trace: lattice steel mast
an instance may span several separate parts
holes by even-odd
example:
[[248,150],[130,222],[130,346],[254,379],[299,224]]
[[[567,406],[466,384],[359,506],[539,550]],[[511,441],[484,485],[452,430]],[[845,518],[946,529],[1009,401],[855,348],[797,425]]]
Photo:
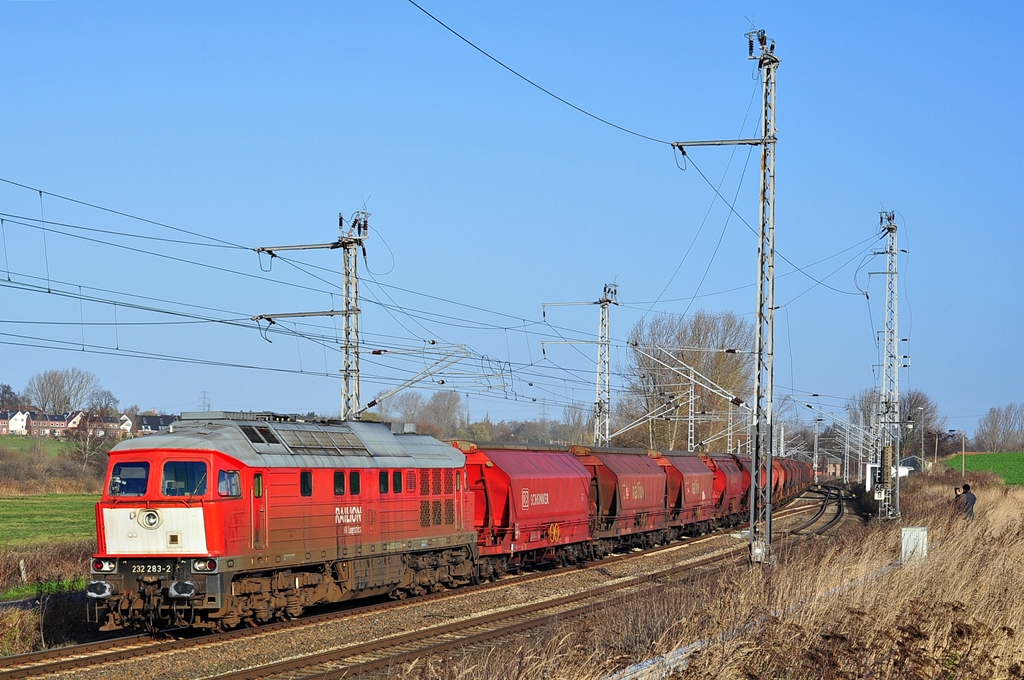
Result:
[[[610,359],[610,306],[617,303],[617,284],[605,284],[601,298],[595,302],[580,302],[546,303],[542,304],[542,315],[546,322],[546,308],[557,306],[574,306],[596,304],[600,305],[599,337],[597,343],[598,348],[596,386],[596,395],[593,414],[593,438],[595,446],[606,446],[610,441],[610,386],[611,382]],[[594,341],[568,340],[564,341],[542,341],[542,351],[546,354],[546,346],[554,344],[594,344]]]
[[[685,155],[686,146],[760,145],[762,150],[761,161],[757,317],[755,348],[757,359],[754,380],[755,406],[752,460],[752,476],[750,507],[750,557],[753,562],[771,561],[772,506],[771,489],[773,436],[774,280],[774,262],[775,146],[776,142],[775,107],[776,71],[780,61],[774,54],[775,42],[768,38],[764,30],[748,32],[748,58],[757,61],[761,73],[763,99],[761,136],[757,138],[672,143]],[[755,42],[759,52],[755,56]]]
[[346,234],[343,216],[339,213],[339,239],[335,242],[322,244],[254,248],[257,253],[268,253],[273,259],[276,251],[319,249],[344,249],[344,275],[342,309],[314,312],[267,314],[251,317],[255,321],[267,320],[270,325],[276,323],[276,319],[318,316],[342,316],[343,322],[341,349],[342,357],[341,419],[346,420],[357,419],[362,410],[360,406],[359,330],[358,259],[359,250],[366,255],[364,242],[368,236],[368,212],[358,211],[353,216]]
[[350,420],[355,418],[360,407],[360,315],[358,285],[358,254],[361,249],[365,257],[365,240],[368,234],[368,213],[361,211],[354,215],[347,234],[343,233],[344,223],[339,214],[339,240],[344,250],[344,259],[342,351],[343,357],[342,371],[341,414],[342,420]]
[[598,301],[600,308],[600,322],[598,352],[596,398],[594,412],[594,441],[596,446],[607,446],[610,441],[610,385],[611,381],[610,360],[610,304],[617,304],[617,284],[605,284],[602,297]]
[[[772,514],[772,484],[774,352],[775,162],[776,129],[775,124],[775,95],[776,73],[780,61],[774,54],[774,40],[769,44],[764,31],[748,33],[748,58],[757,59],[763,82],[762,145],[760,189],[759,250],[758,258],[759,278],[757,301],[757,324],[755,337],[756,367],[754,378],[755,411],[750,512],[750,554],[752,562],[771,560]],[[761,54],[754,56],[754,40],[756,36]]]
[[900,459],[900,431],[901,425],[898,380],[898,371],[900,366],[898,326],[898,260],[897,225],[894,220],[894,212],[882,211],[880,215],[880,229],[886,234],[887,240],[885,253],[887,261],[886,280],[886,312],[885,319],[883,381],[880,400],[881,447],[880,468],[881,476],[879,506],[879,519],[898,518],[900,514],[898,466]]

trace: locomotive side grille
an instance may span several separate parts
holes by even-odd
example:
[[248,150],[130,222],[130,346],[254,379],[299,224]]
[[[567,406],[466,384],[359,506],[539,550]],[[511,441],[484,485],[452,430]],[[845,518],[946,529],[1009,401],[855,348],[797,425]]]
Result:
[[432,501],[432,509],[431,518],[433,526],[439,526],[442,522],[442,505],[440,500]]
[[441,478],[441,469],[434,469],[431,476],[432,478],[432,495],[441,495],[442,491]]
[[415,473],[409,472],[406,476],[406,493],[415,493],[417,487],[416,482],[416,478]]
[[421,469],[420,474],[420,491],[422,495],[428,495],[430,486],[429,481],[429,470],[425,469]]
[[420,523],[421,527],[430,527],[430,501],[420,501]]
[[455,507],[453,499],[445,499],[444,504],[444,524],[454,524],[455,516]]
[[454,493],[454,471],[451,469],[444,469],[444,494],[450,494]]

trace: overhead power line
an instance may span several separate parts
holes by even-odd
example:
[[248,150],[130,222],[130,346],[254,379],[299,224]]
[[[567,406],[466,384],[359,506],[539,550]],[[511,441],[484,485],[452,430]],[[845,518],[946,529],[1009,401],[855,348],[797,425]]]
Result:
[[469,40],[422,7],[413,0],[409,0],[410,3],[430,18],[471,47],[495,63],[532,86],[567,106],[603,124],[643,139],[665,145],[671,145],[671,142],[639,133],[614,123],[592,113],[566,100],[535,82],[504,63]]
[[247,249],[247,247],[227,241],[163,223],[105,207],[40,189],[0,177],[0,182],[19,187],[48,196],[124,217],[167,229],[216,242],[239,249]]

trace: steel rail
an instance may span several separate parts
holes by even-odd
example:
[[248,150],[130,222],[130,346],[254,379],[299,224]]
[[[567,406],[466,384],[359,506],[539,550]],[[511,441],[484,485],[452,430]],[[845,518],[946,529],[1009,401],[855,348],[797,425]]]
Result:
[[[587,591],[448,624],[350,646],[254,668],[215,676],[215,680],[252,680],[284,675],[295,680],[302,678],[329,680],[351,677],[395,666],[424,656],[510,635],[555,621],[581,615],[625,600],[656,586],[658,581],[669,576],[730,559],[737,559],[744,546],[740,545],[723,554],[714,555],[653,573],[606,585]],[[611,599],[605,595],[616,591],[625,591]]]

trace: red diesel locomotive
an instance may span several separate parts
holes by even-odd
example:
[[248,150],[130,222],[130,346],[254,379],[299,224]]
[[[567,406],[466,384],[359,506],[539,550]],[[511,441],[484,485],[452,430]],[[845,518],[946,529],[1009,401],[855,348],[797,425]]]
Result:
[[[387,425],[373,422],[315,423],[267,413],[188,413],[167,432],[124,441],[110,452],[106,489],[97,509],[98,546],[87,587],[90,615],[105,630],[142,626],[153,630],[171,626],[221,629],[299,615],[309,605],[383,594],[398,598],[454,587],[543,562],[576,563],[599,558],[614,550],[654,545],[740,523],[748,510],[749,459],[728,455],[578,447],[538,447],[455,442],[453,447],[426,436],[393,432]],[[773,465],[773,492],[780,503],[803,492],[813,479],[809,466],[785,459]]]

